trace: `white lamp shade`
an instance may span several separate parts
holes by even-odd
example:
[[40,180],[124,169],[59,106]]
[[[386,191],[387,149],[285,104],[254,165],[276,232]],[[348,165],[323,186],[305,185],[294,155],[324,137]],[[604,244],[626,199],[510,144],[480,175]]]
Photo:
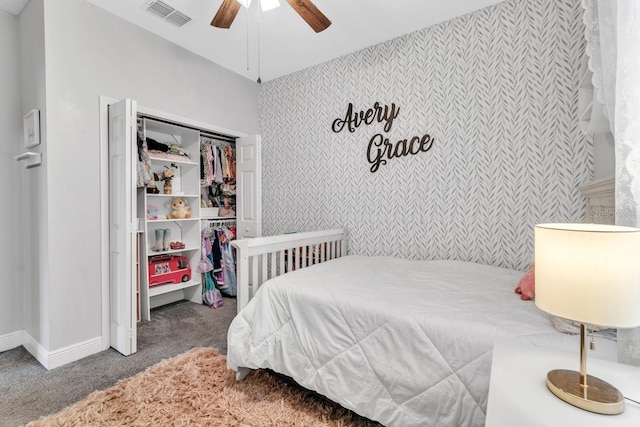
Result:
[[640,326],[640,229],[619,226],[592,224],[540,224],[535,227],[535,302],[539,308],[553,315],[591,325],[623,328]]

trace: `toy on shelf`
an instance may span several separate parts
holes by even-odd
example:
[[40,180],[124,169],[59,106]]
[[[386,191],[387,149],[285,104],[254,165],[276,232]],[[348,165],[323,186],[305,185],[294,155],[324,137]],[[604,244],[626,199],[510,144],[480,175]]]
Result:
[[172,181],[175,175],[176,175],[177,165],[173,163],[169,166],[165,166],[163,170],[155,176],[156,180],[160,180],[164,182],[163,189],[163,194],[172,194]]
[[173,210],[171,214],[166,216],[169,219],[174,219],[191,218],[191,207],[187,205],[187,200],[183,197],[176,197],[171,200],[171,206]]
[[220,217],[224,217],[235,216],[235,211],[233,206],[231,206],[229,198],[225,197],[223,202],[224,204],[223,206],[219,208],[219,215]]
[[175,250],[183,249],[185,248],[185,244],[182,242],[179,241],[175,242],[170,242],[170,249]]
[[147,205],[146,212],[148,221],[149,220],[157,220],[158,218],[158,207],[154,205]]
[[149,278],[149,286],[171,283],[188,282],[191,278],[191,270],[189,261],[185,256],[162,255],[150,257],[148,270]]

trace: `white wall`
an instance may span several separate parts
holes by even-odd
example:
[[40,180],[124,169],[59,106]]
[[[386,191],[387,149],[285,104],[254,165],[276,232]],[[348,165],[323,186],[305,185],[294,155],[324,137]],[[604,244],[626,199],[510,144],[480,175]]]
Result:
[[50,351],[97,337],[101,334],[100,179],[99,169],[98,118],[99,96],[135,99],[140,105],[246,133],[256,133],[258,128],[257,109],[257,84],[189,52],[81,0],[61,0],[45,4],[46,76],[47,88],[47,165],[49,281],[50,291]]
[[0,193],[0,199],[4,201],[0,233],[3,243],[0,247],[0,270],[2,274],[0,281],[0,351],[7,350],[2,344],[3,335],[20,332],[23,328],[22,315],[22,287],[20,271],[21,257],[21,240],[19,222],[21,214],[20,205],[19,164],[12,158],[21,151],[22,124],[21,117],[19,35],[17,17],[0,11],[0,92],[0,145],[4,154],[0,157],[0,180],[3,184]]
[[31,0],[20,13],[19,20],[21,78],[20,83],[22,115],[33,109],[40,110],[40,126],[43,131],[41,137],[42,144],[29,150],[43,153],[44,164],[40,167],[28,169],[21,169],[21,218],[22,224],[19,228],[23,234],[22,260],[24,266],[22,272],[24,319],[23,327],[27,337],[31,337],[25,345],[32,353],[49,348],[49,305],[47,207],[47,156],[46,150],[47,144],[46,127],[47,123],[46,104],[44,17],[44,0]]

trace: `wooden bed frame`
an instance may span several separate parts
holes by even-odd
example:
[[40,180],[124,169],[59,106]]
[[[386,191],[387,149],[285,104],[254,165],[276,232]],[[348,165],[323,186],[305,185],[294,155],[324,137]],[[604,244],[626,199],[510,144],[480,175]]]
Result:
[[231,241],[232,246],[236,248],[237,276],[237,312],[245,307],[254,294],[265,281],[287,272],[306,267],[342,256],[347,254],[347,242],[345,229],[330,230],[296,233]]

